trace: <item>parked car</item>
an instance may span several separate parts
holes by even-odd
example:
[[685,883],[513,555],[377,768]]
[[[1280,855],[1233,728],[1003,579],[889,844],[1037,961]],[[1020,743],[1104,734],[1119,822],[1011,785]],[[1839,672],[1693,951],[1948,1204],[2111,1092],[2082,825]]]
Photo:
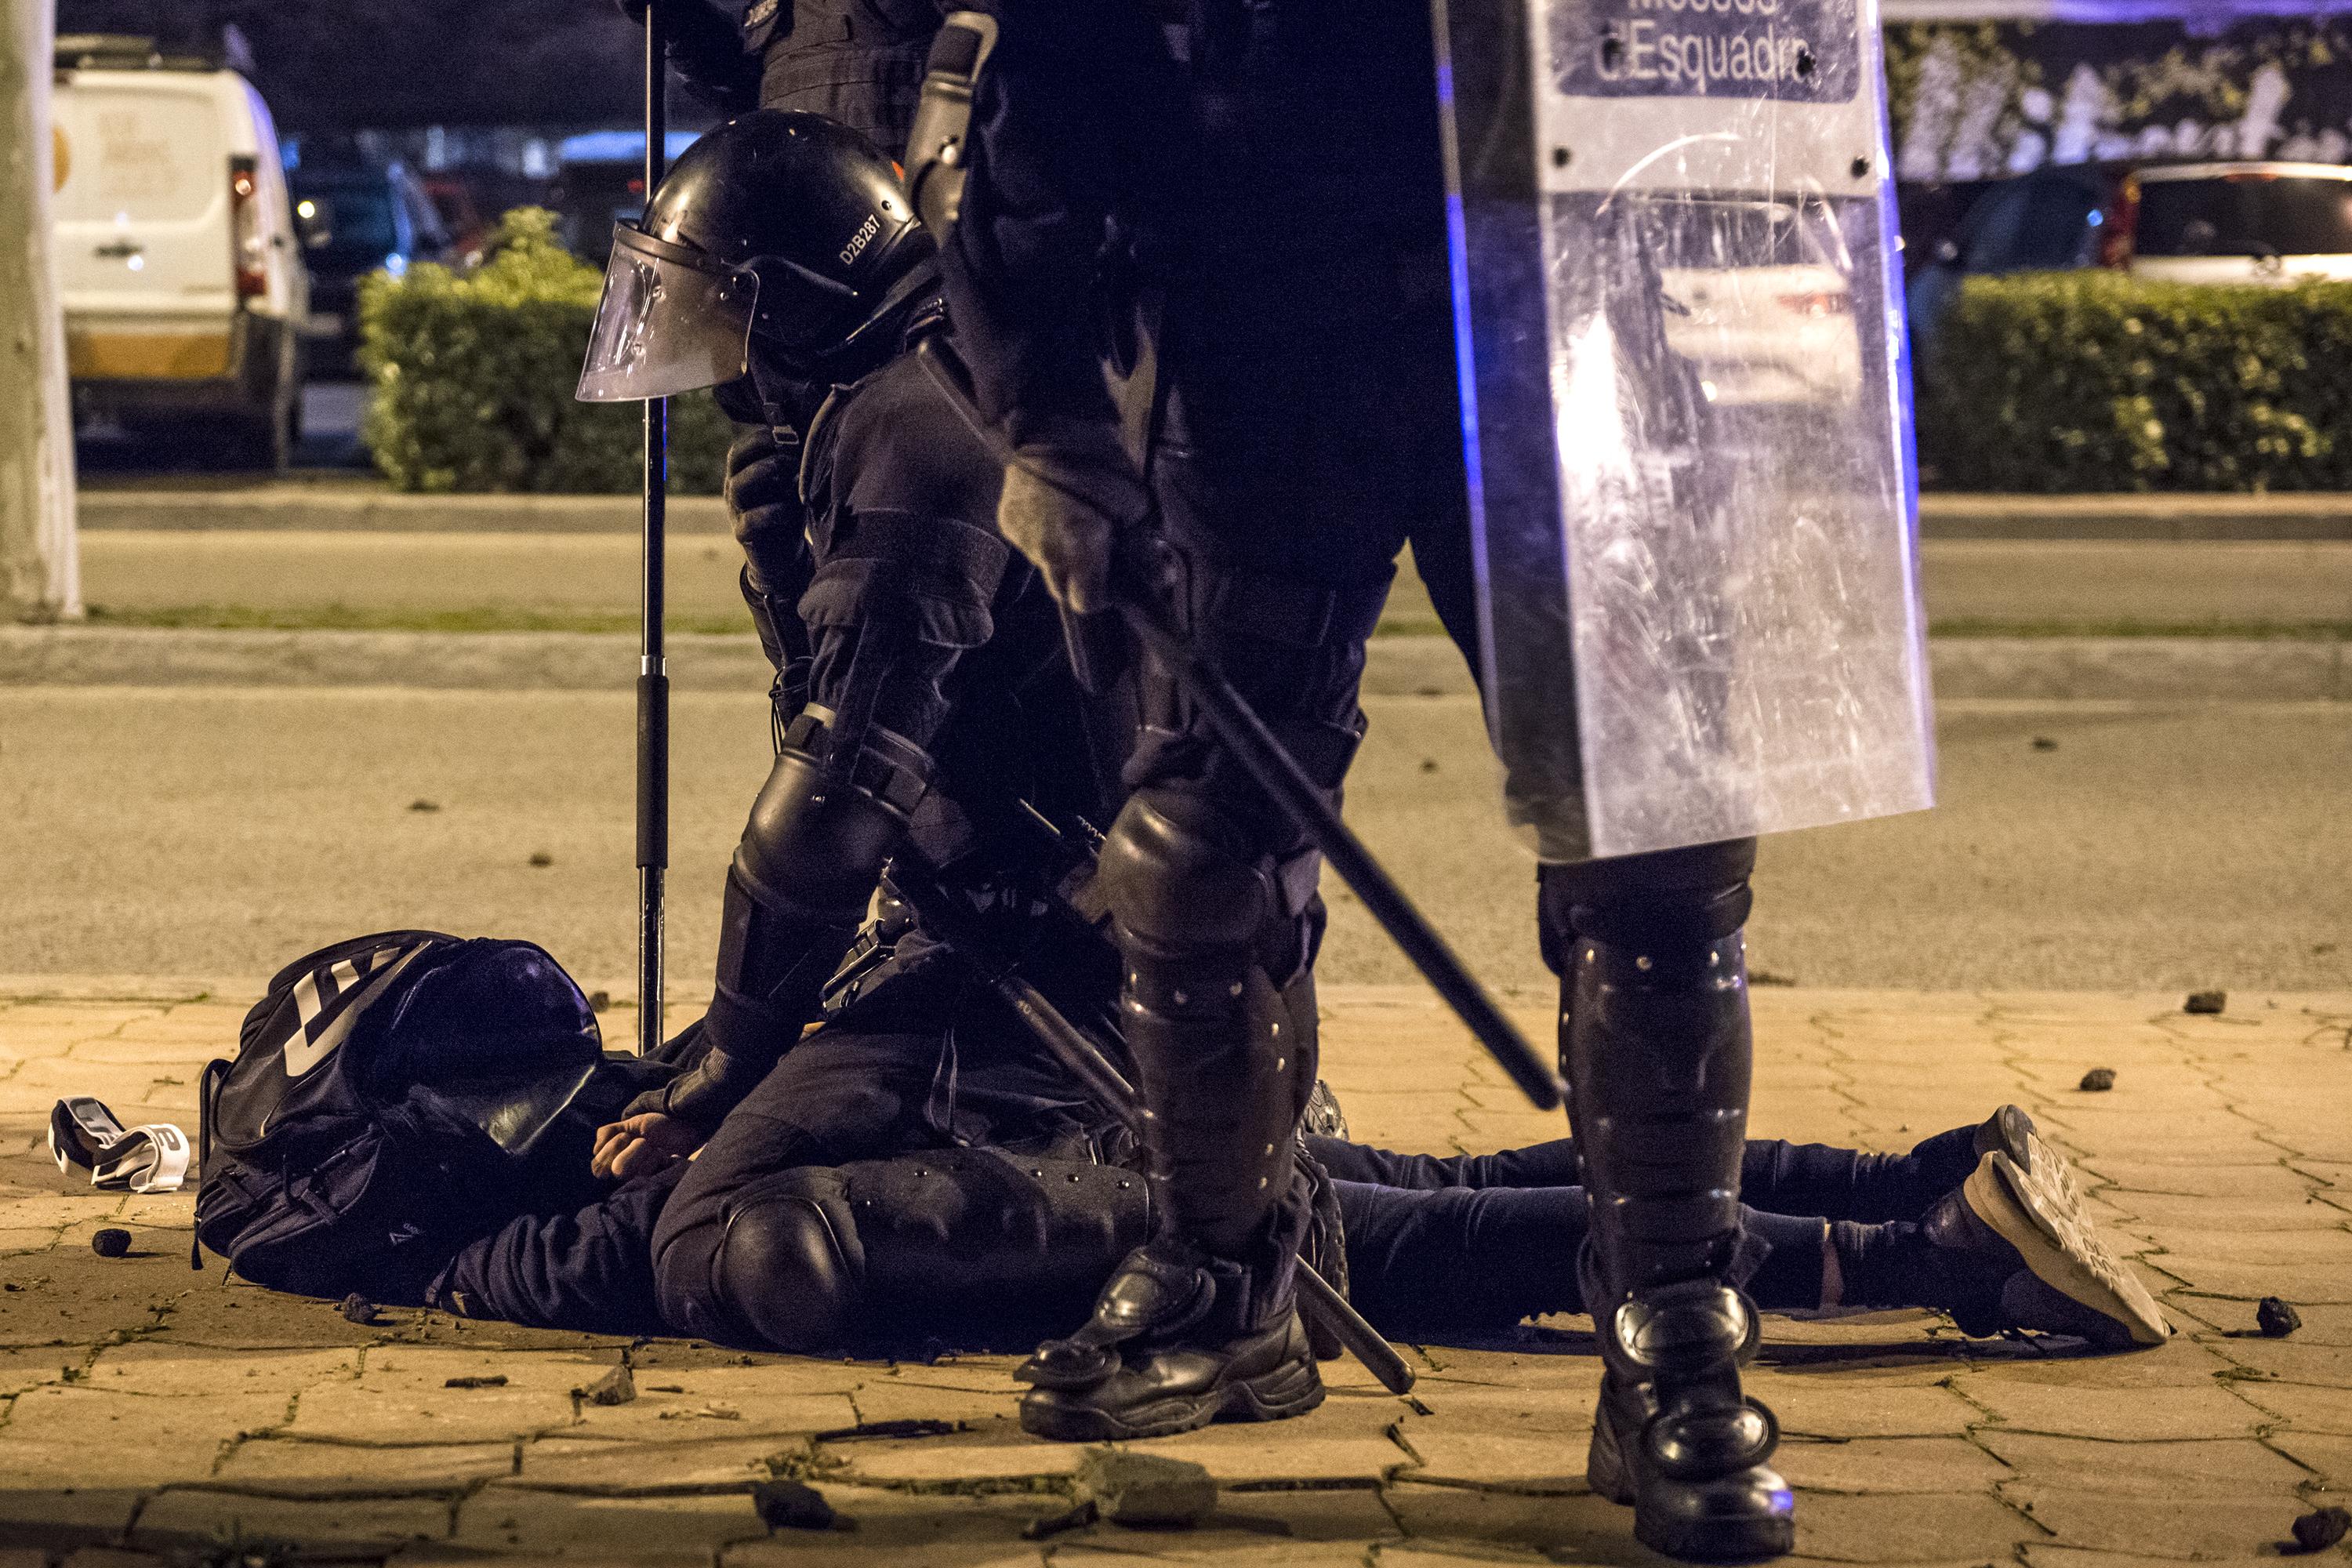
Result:
[[2120,216],[2129,242],[2129,269],[2135,275],[2170,281],[2283,285],[2311,278],[2352,279],[2352,167],[2284,163],[2227,163],[2151,167],[2141,170],[2124,182]]
[[446,248],[450,260],[470,264],[478,259],[491,231],[491,223],[477,195],[473,182],[462,173],[445,173],[425,176],[420,186],[432,205],[446,239]]
[[2129,234],[2113,219],[2123,175],[2110,167],[2084,164],[2049,166],[2023,175],[1978,184],[1957,223],[1938,237],[1917,237],[1906,223],[1906,308],[1915,357],[1926,353],[1943,317],[1967,277],[2121,265]]
[[270,113],[246,79],[212,59],[162,55],[150,38],[78,34],[57,40],[55,115],[58,169],[54,231],[75,400],[81,415],[109,416],[134,427],[166,421],[206,426],[220,456],[236,461],[282,466],[296,436],[305,365],[300,331],[310,300]]
[[[1843,405],[1858,395],[1862,383],[1860,339],[1843,247],[1827,210],[1814,205],[1763,199],[1694,201],[1664,206],[1656,228],[1643,237],[1659,260],[1665,343],[1692,368],[1701,397],[1717,405]],[[1738,257],[1743,266],[1687,265],[1721,257]]]
[[401,163],[378,168],[355,166],[297,167],[293,179],[295,211],[310,272],[313,310],[308,329],[313,359],[320,374],[345,377],[355,374],[354,355],[358,342],[357,299],[360,280],[381,268],[401,276],[413,262],[441,258],[449,243],[438,215],[421,184]]
[[[551,197],[560,216],[560,238],[573,254],[601,268],[609,260],[614,223],[634,220],[643,212],[646,139],[642,132],[606,131],[580,133],[564,139],[558,147],[559,170]],[[697,138],[698,132],[671,130],[665,138],[665,158],[674,162]]]

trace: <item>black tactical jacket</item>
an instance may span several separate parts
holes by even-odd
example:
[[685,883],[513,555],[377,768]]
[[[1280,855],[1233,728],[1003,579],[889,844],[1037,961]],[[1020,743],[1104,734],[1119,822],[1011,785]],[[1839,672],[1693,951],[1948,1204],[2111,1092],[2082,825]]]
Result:
[[657,0],[672,26],[671,63],[695,94],[728,113],[761,107],[817,113],[860,130],[893,157],[901,156],[918,99],[928,50],[943,17],[958,0],[753,0],[731,22],[715,0]]

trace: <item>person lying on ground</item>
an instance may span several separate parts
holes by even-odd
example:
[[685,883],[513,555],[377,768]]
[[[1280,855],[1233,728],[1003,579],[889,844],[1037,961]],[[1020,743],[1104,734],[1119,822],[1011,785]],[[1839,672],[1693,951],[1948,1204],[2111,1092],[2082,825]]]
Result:
[[[1024,1348],[1037,1327],[1080,1309],[1152,1221],[1133,1141],[1041,1050],[1019,1021],[936,946],[889,957],[853,1004],[790,1054],[691,1163],[677,1161],[571,1213],[523,1215],[451,1258],[423,1293],[429,1303],[463,1315],[616,1332],[675,1332],[750,1348],[827,1355]],[[1900,1154],[1751,1140],[1743,1163],[1745,1285],[1769,1312],[1916,1306],[1943,1310],[1975,1336],[2024,1330],[2074,1335],[2104,1349],[2158,1342],[2166,1333],[2155,1304],[2096,1233],[2063,1158],[2014,1106],[1939,1134]],[[1386,1335],[1422,1343],[1487,1341],[1528,1319],[1582,1309],[1575,1259],[1589,1217],[1570,1139],[1477,1156],[1400,1155],[1327,1132],[1303,1137],[1291,1200],[1316,1211],[1307,1259],[1347,1285],[1359,1310]],[[1322,1126],[1344,1133],[1327,1103],[1317,1106]]]

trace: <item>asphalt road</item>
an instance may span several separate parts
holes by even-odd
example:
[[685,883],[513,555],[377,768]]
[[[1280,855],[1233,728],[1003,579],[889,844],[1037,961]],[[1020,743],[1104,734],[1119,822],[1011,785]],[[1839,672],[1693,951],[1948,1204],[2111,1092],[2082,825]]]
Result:
[[[590,982],[623,989],[635,970],[630,789],[633,729],[625,693],[100,688],[0,689],[0,972],[258,976],[313,945],[368,930],[410,925],[532,937]],[[1807,986],[2352,989],[2352,897],[2344,782],[2352,775],[2352,710],[2345,706],[2128,707],[1949,705],[1941,721],[1943,806],[1906,818],[1784,836],[1765,845],[1751,960],[1764,973]],[[1375,725],[1350,785],[1349,816],[1482,973],[1497,984],[1541,984],[1532,931],[1532,868],[1499,824],[1478,715],[1467,698],[1388,698],[1370,703]],[[708,973],[724,861],[766,763],[767,724],[757,696],[682,694],[677,701],[672,985],[689,992]],[[1324,973],[1333,980],[1402,980],[1402,963],[1344,891],[1339,889]]]

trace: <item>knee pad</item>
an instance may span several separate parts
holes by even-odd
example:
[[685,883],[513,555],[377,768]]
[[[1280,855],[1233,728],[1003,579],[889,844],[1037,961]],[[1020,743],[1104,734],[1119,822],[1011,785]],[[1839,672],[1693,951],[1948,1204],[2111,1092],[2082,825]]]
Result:
[[1081,1316],[1111,1268],[1150,1233],[1150,1214],[1144,1179],[1116,1168],[969,1150],[942,1150],[845,1165],[792,1169],[755,1183],[729,1203],[722,1239],[708,1254],[712,1315],[737,1339],[796,1353],[826,1354],[943,1342],[967,1349],[1023,1345]]
[[735,1326],[754,1344],[795,1353],[834,1353],[857,1331],[865,1298],[865,1262],[840,1173],[825,1167],[791,1169],[761,1182],[731,1202],[709,1267],[711,1295],[721,1321]]
[[1543,933],[1546,957],[1557,971],[1570,950],[1568,932],[1627,947],[1677,949],[1713,943],[1743,927],[1753,901],[1748,881],[1755,863],[1756,840],[1745,838],[1664,851],[1570,864],[1547,864],[1539,868],[1539,926]]
[[1102,847],[1097,885],[1120,933],[1164,953],[1249,947],[1281,907],[1272,858],[1246,847],[1247,838],[1216,807],[1198,796],[1149,788],[1129,798]]

